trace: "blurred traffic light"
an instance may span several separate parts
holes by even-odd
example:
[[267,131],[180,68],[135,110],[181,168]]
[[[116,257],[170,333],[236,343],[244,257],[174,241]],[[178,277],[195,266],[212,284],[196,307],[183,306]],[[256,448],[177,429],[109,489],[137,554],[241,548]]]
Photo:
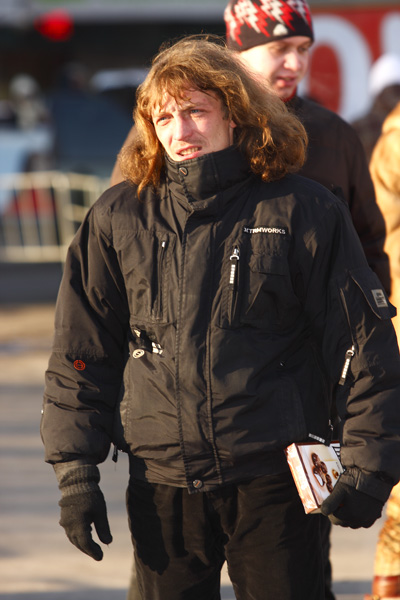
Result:
[[71,38],[74,32],[74,23],[67,11],[60,9],[46,13],[35,19],[34,24],[35,29],[44,37],[49,39],[52,41],[66,41]]

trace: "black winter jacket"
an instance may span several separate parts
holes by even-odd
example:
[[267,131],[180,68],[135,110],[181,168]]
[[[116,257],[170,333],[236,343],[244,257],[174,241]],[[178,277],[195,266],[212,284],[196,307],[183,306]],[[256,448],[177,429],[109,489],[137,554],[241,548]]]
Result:
[[[390,317],[394,313],[376,276],[368,267],[346,205],[317,183],[294,174],[274,183],[264,183],[251,174],[239,151],[231,148],[193,160],[175,163],[167,161],[168,175],[157,192],[146,188],[139,203],[133,187],[125,182],[106,191],[88,213],[70,248],[57,303],[54,345],[48,368],[41,430],[48,462],[55,463],[80,458],[97,463],[105,460],[112,440],[133,456],[135,477],[187,488],[192,492],[287,469],[283,448],[294,441],[306,440],[310,434],[326,438],[333,395],[344,423],[342,457],[345,466],[355,465],[368,472],[382,472],[396,480],[400,477],[400,357]],[[354,346],[355,354],[343,382],[339,386],[347,351]]]
[[349,206],[354,226],[359,236],[370,267],[378,276],[388,294],[390,293],[390,271],[388,258],[384,251],[385,235],[386,235],[384,218],[376,202],[374,189],[363,147],[359,138],[354,129],[337,114],[310,100],[295,96],[288,104],[288,108],[293,111],[303,124],[307,132],[309,140],[306,161],[299,174],[319,182],[337,195],[344,197]]

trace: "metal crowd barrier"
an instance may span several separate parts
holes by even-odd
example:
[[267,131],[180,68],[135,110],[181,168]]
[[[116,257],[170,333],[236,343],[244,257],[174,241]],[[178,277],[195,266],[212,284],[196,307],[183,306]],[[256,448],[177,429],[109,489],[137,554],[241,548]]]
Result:
[[52,171],[5,175],[0,175],[0,262],[13,263],[63,262],[69,245],[87,211],[109,185],[109,180],[90,175]]

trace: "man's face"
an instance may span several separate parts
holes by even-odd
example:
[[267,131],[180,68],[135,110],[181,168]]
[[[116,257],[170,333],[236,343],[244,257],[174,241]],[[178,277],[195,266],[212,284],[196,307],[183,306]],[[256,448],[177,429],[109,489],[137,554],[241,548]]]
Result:
[[266,79],[282,100],[285,100],[293,96],[296,88],[307,72],[309,61],[309,50],[312,44],[312,40],[308,37],[304,36],[294,36],[257,46],[241,52],[239,55],[245,64],[251,67],[253,71],[259,74]]
[[166,92],[160,106],[156,106],[152,114],[156,135],[170,158],[176,161],[181,161],[196,158],[203,155],[225,149],[233,143],[233,131],[236,125],[233,121],[228,119],[221,101],[213,91],[205,93],[195,89],[187,89],[182,99],[175,99]]

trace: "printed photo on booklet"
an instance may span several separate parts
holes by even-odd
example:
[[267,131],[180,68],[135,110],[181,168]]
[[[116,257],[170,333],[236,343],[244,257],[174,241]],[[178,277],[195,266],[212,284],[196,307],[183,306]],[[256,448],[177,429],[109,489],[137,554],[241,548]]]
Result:
[[340,443],[335,441],[328,446],[321,443],[293,443],[285,449],[287,460],[295,483],[304,507],[306,513],[318,512],[322,503],[331,493],[343,470],[340,460]]

